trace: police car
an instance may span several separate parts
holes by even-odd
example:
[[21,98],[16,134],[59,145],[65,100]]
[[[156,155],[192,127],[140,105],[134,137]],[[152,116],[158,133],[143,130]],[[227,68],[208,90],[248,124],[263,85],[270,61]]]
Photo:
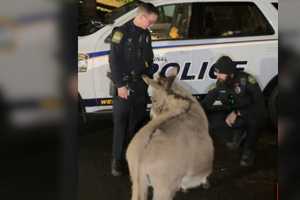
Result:
[[[228,55],[235,61],[238,68],[254,75],[267,98],[272,119],[276,120],[276,104],[278,92],[277,86],[278,72],[278,1],[274,0],[154,0],[148,1],[157,6],[160,12],[157,23],[150,28],[154,53],[154,62],[158,67],[158,71],[165,70],[172,66],[179,68],[178,80],[191,91],[195,96],[200,98],[207,93],[208,89],[215,81],[215,76],[211,67],[214,62],[222,55]],[[107,24],[94,33],[78,39],[78,76],[79,82],[78,89],[80,100],[80,112],[85,113],[106,113],[112,111],[112,98],[109,94],[110,79],[105,75],[110,70],[108,59],[110,48],[109,40],[114,27],[122,25],[136,16],[138,0],[115,10],[109,15],[111,24]]]

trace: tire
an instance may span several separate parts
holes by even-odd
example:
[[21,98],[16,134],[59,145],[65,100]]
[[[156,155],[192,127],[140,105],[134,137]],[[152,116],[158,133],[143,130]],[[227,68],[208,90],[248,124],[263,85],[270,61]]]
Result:
[[276,128],[277,127],[278,111],[278,86],[276,86],[272,91],[268,101],[268,106],[269,114],[272,125],[272,126]]

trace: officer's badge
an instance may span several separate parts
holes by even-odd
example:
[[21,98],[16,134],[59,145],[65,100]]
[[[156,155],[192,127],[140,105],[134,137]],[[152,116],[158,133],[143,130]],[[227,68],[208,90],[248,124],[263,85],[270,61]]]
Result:
[[123,37],[123,33],[119,31],[115,31],[117,32],[114,32],[112,39],[112,42],[115,43],[119,44]]
[[246,86],[247,80],[246,78],[241,78],[241,82],[240,80],[242,86]]
[[147,36],[146,39],[146,43],[149,43],[149,36]]
[[149,66],[148,62],[145,62],[145,67],[148,68]]
[[234,89],[234,90],[236,94],[240,94],[241,93],[241,89],[240,86],[236,86]]
[[234,83],[234,90],[236,94],[240,94],[241,92],[241,88],[239,84],[240,83],[236,83],[235,85]]
[[249,83],[254,84],[256,84],[256,79],[251,75],[249,75],[248,78]]

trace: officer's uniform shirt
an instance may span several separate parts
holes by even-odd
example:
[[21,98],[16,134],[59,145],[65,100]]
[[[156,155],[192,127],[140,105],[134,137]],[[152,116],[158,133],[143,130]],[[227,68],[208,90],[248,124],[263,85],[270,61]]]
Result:
[[266,110],[265,106],[264,97],[260,88],[255,78],[251,75],[247,73],[243,72],[237,72],[233,80],[223,82],[217,81],[214,87],[210,88],[209,92],[202,102],[204,109],[208,111],[225,110],[229,112],[234,111],[239,111],[242,116],[251,115],[259,115],[258,117],[266,117]]
[[118,27],[113,30],[111,42],[111,51],[109,59],[112,74],[112,78],[117,87],[121,87],[127,85],[126,81],[123,80],[125,76],[129,76],[132,72],[139,76],[142,74],[146,74],[152,76],[151,68],[153,63],[153,54],[151,42],[151,36],[149,30],[145,30],[134,25],[133,21],[130,21],[120,27]]

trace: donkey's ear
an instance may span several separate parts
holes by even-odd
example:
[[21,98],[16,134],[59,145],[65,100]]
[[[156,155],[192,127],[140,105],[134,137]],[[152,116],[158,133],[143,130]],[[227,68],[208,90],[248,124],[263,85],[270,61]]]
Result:
[[169,67],[167,70],[160,74],[160,76],[158,80],[159,85],[161,85],[164,89],[169,90],[171,87],[178,73],[178,68],[176,67]]
[[166,88],[167,90],[170,89],[174,81],[175,80],[178,73],[178,68],[174,67],[170,67],[165,73],[165,75],[167,79],[167,83]]
[[146,75],[142,75],[142,78],[146,84],[153,87],[158,89],[160,87],[158,83],[153,79],[150,78]]
[[158,80],[158,84],[163,88],[166,90],[169,90],[171,88],[174,81],[176,77],[177,76],[171,76],[169,77],[159,77]]
[[176,74],[175,76],[171,76],[167,77],[167,81],[166,88],[168,90],[171,88],[173,83],[176,78]]
[[172,76],[176,77],[178,73],[179,73],[178,68],[174,67],[169,67],[165,72],[165,77],[174,77]]

